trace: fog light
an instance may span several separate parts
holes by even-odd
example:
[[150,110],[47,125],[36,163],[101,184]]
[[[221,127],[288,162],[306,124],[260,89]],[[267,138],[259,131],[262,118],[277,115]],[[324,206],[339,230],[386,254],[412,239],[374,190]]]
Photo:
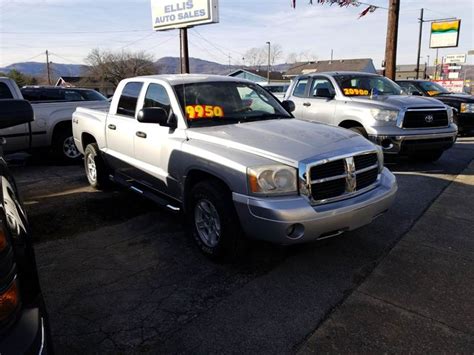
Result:
[[293,239],[298,239],[304,236],[304,227],[302,224],[296,223],[298,224],[293,224],[287,228],[287,229],[286,233],[288,238]]
[[15,279],[7,290],[0,294],[0,321],[3,321],[9,317],[17,308],[19,304],[19,292],[18,285]]
[[381,145],[383,148],[384,149],[389,149],[393,148],[393,145],[391,140],[389,139],[384,139],[383,141],[382,139]]

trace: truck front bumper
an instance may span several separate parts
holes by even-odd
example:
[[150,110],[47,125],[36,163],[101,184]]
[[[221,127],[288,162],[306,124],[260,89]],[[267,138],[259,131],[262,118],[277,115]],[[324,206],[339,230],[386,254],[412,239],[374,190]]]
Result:
[[439,130],[413,130],[410,132],[401,130],[398,132],[394,132],[390,130],[386,132],[381,131],[376,134],[369,134],[369,139],[376,144],[381,146],[385,154],[397,154],[406,155],[414,152],[440,150],[446,150],[453,146],[456,140],[457,134],[457,126],[451,126],[450,128]]
[[387,211],[393,202],[398,188],[395,176],[385,168],[381,175],[380,184],[372,190],[361,195],[341,201],[322,205],[312,206],[305,197],[260,198],[234,193],[233,198],[240,221],[246,235],[254,239],[263,240],[282,245],[289,245],[323,239],[340,234],[345,231],[354,230],[370,223],[377,217]]

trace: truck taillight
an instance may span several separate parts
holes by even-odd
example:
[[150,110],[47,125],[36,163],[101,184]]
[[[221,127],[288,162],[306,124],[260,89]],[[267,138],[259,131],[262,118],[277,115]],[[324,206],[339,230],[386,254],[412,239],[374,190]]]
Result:
[[0,322],[5,321],[11,314],[15,312],[20,302],[19,290],[18,285],[15,279],[8,288],[0,294]]
[[4,251],[8,246],[8,242],[7,237],[3,229],[3,228],[0,227],[0,253]]

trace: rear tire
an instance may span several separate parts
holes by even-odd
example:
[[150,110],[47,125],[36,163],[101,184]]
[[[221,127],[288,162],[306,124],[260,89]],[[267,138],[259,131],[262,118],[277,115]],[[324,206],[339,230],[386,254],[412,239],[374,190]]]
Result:
[[356,127],[351,127],[348,129],[356,133],[361,135],[365,138],[368,138],[368,135],[365,129],[364,128],[359,126],[354,126]]
[[65,127],[54,133],[53,144],[53,153],[56,159],[66,163],[74,163],[80,161],[81,155],[75,144],[73,135],[71,127]]
[[410,158],[416,161],[425,162],[434,162],[440,159],[444,151],[434,150],[435,151],[430,151],[414,153],[410,155]]
[[108,177],[108,170],[102,156],[100,151],[96,143],[91,144],[87,145],[84,154],[84,165],[87,179],[90,185],[95,189],[102,190],[110,186],[110,181]]
[[245,243],[237,214],[229,190],[220,182],[216,180],[206,180],[198,183],[192,188],[188,205],[188,220],[192,235],[200,250],[208,257],[216,261],[229,261],[241,255],[242,250],[245,246]]

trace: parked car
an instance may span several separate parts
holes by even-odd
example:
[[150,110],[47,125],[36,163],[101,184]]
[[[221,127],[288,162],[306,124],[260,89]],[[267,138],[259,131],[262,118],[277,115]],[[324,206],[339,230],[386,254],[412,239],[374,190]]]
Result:
[[459,129],[459,133],[467,133],[470,131],[474,130],[474,96],[462,93],[452,93],[439,84],[437,83],[425,80],[401,80],[396,82],[404,89],[407,94],[411,95],[426,96],[434,98],[453,108],[455,111],[454,119]]
[[[231,77],[200,75],[160,75],[127,79],[120,83],[113,98],[109,112],[80,108],[73,114],[73,132],[77,147],[85,156],[85,172],[91,186],[102,189],[111,179],[173,211],[184,211],[196,243],[205,254],[215,259],[236,254],[243,236],[286,245],[327,238],[366,225],[390,207],[397,191],[396,178],[383,165],[383,155],[381,149],[354,132],[293,119],[290,102],[281,103],[256,83]],[[251,94],[252,100],[245,99]]]
[[289,83],[259,83],[260,85],[270,92],[276,97],[281,100],[283,100],[286,92],[290,85]]
[[408,155],[421,160],[434,161],[440,158],[444,151],[454,144],[457,134],[457,127],[453,122],[453,110],[439,101],[431,98],[401,95],[402,90],[396,83],[380,75],[356,72],[327,72],[300,76],[294,79],[284,99],[293,101],[296,106],[295,116],[303,120],[324,123],[349,129],[360,134],[381,146],[386,154]]
[[7,141],[4,147],[4,153],[10,153],[20,151],[36,152],[40,149],[47,149],[52,151],[57,158],[66,161],[73,161],[80,158],[80,153],[75,146],[72,136],[71,118],[74,111],[79,106],[84,107],[108,109],[109,103],[106,98],[92,90],[80,90],[73,88],[47,87],[26,87],[20,90],[14,81],[8,78],[0,78],[0,100],[9,99],[26,99],[30,101],[33,107],[35,118],[33,122],[12,127],[0,131],[0,135],[4,137]]
[[[0,228],[0,354],[51,354],[52,350],[46,310],[38,279],[34,252],[27,217],[13,177],[9,170],[0,149],[0,193],[1,197]],[[15,125],[30,123],[33,119],[33,111],[30,104],[26,101],[20,100],[0,100],[0,126],[2,130]]]

